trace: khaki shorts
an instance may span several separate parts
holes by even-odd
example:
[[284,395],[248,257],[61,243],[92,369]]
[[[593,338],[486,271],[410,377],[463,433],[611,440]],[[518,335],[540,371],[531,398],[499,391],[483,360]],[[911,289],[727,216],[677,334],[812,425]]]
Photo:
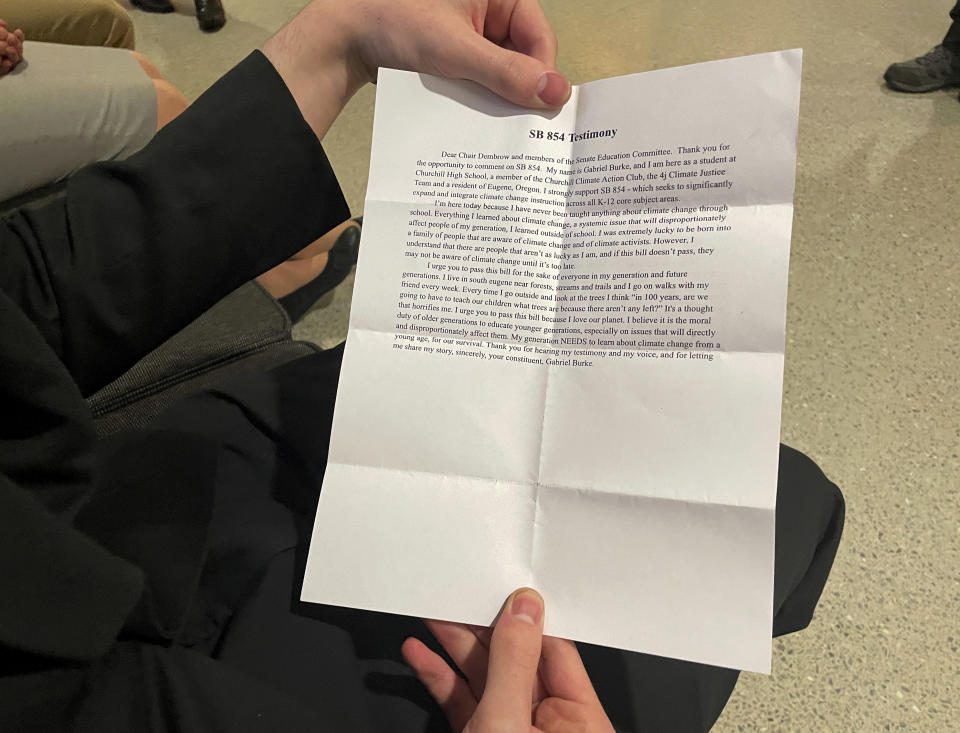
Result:
[[9,30],[20,28],[24,31],[27,40],[80,45],[104,46],[134,49],[134,28],[129,13],[114,0],[0,0],[0,19],[5,19]]
[[125,158],[140,149],[152,138],[157,126],[157,98],[153,83],[130,52],[122,49],[60,45],[27,41],[24,45],[24,60],[0,81],[0,201],[60,180],[91,162]]

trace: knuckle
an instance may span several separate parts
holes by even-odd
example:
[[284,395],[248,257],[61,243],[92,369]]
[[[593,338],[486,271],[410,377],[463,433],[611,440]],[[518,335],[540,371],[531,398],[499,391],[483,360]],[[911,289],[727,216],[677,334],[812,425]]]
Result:
[[525,60],[520,54],[516,53],[510,55],[501,66],[499,77],[500,81],[504,88],[520,96],[525,96],[532,95],[532,91],[524,88],[530,84],[525,84],[524,73]]
[[575,703],[561,698],[551,697],[544,700],[537,705],[535,713],[535,725],[541,729],[563,731],[563,733],[588,733],[591,728],[583,709]]
[[554,728],[564,717],[560,710],[559,699],[551,697],[540,702],[537,707],[535,717],[537,726],[546,729]]
[[556,35],[552,31],[546,34],[545,40],[549,52],[554,55],[557,53],[558,47],[558,40]]

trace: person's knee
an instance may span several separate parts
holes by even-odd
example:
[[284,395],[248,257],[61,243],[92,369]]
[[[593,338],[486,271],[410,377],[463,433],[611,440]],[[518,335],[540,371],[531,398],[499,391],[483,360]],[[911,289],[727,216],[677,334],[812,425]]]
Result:
[[185,96],[171,83],[161,78],[153,80],[157,98],[157,129],[161,128],[175,118],[185,110],[189,103]]
[[788,547],[793,551],[803,548],[805,554],[824,539],[838,543],[844,525],[845,515],[845,501],[839,487],[831,481],[814,461],[804,454],[781,444],[777,493],[777,524],[778,546],[784,539],[783,545],[778,547],[778,555],[786,553]]
[[788,446],[780,444],[778,487],[778,504],[781,499],[788,501],[792,500],[806,504],[834,508],[838,503],[842,511],[843,498],[838,487],[826,477],[821,468],[807,455]]
[[776,513],[776,541],[774,591],[775,606],[774,635],[778,636],[805,628],[809,624],[833,564],[842,534],[845,516],[845,502],[840,490],[809,457],[786,446],[781,446]]
[[137,61],[146,74],[152,79],[157,80],[163,79],[161,72],[146,56],[139,52],[135,51],[129,51]]
[[90,35],[85,41],[84,45],[91,45],[111,47],[133,49],[135,44],[135,36],[133,22],[128,12],[114,0],[84,0],[82,7],[78,12],[82,12]]
[[115,0],[12,0],[12,2],[0,2],[0,11],[10,27],[23,29],[27,40],[74,45],[114,47],[132,49],[134,45],[134,26],[129,13]]
[[189,103],[185,96],[172,84],[163,77],[159,69],[144,55],[136,51],[130,51],[132,55],[153,83],[157,102],[157,129],[159,129],[176,117],[186,109]]

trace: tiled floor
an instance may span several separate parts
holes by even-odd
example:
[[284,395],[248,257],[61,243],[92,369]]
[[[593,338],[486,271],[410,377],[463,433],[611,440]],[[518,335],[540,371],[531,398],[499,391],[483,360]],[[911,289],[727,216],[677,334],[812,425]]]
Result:
[[[881,77],[886,64],[928,51],[946,32],[950,0],[900,2],[641,0],[543,0],[560,40],[559,66],[577,83],[607,76],[783,48],[805,48],[789,309],[782,439],[812,455],[843,489],[849,502],[846,535],[815,620],[806,632],[777,641],[772,676],[744,675],[716,731],[960,731],[960,624],[960,495],[958,395],[960,256],[960,103],[955,90],[911,97],[886,90]],[[298,0],[225,0],[230,22],[218,34],[201,35],[190,15],[191,0],[176,0],[181,13],[157,17],[134,11],[139,47],[191,98],[293,15]],[[354,213],[362,212],[369,152],[373,94],[369,88],[356,97],[325,140]],[[306,318],[299,334],[328,344],[343,339],[350,283]]]

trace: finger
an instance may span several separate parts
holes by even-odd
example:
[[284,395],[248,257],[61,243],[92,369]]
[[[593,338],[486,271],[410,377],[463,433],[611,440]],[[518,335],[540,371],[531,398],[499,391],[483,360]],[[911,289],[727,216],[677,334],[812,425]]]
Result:
[[592,703],[598,699],[575,644],[571,641],[554,637],[543,637],[540,667],[541,678],[549,695],[582,703]]
[[426,622],[427,626],[453,661],[466,677],[470,688],[475,698],[480,699],[485,687],[487,675],[488,656],[487,647],[483,645],[471,628],[463,624],[432,620]]
[[[476,635],[480,642],[488,651],[492,639],[493,627],[470,626],[471,631]],[[538,668],[532,699],[536,703],[549,696],[542,679]],[[500,615],[498,615],[494,622],[494,627]],[[487,670],[484,670],[485,675]]]
[[557,47],[557,38],[550,25],[542,8],[537,0],[518,0],[511,16],[508,36],[517,50],[539,60],[550,67],[555,68]]
[[442,64],[444,74],[451,77],[469,79],[479,83],[513,103],[527,107],[544,109],[562,106],[570,96],[570,85],[564,76],[542,61],[522,53],[506,49],[476,34],[470,34],[453,47]]
[[534,703],[537,703],[550,696],[550,695],[543,681],[542,676],[538,669],[538,672],[533,693],[533,699]]
[[462,730],[474,713],[477,703],[464,681],[458,677],[442,658],[416,639],[408,638],[401,647],[401,653],[405,661],[413,670],[416,676],[444,711],[452,728],[457,731]]
[[493,42],[536,58],[551,68],[555,67],[555,61],[557,42],[556,37],[544,13],[537,0],[495,0],[488,5],[483,34]]
[[533,722],[537,727],[547,731],[572,731],[585,729],[584,722],[584,704],[556,697],[551,697],[535,706],[533,713]]
[[520,730],[529,727],[531,720],[531,708],[540,652],[543,623],[543,601],[539,594],[531,589],[525,588],[514,592],[508,599],[493,632],[490,649],[486,688],[479,705],[498,720],[502,728]]
[[492,628],[481,626],[470,625],[469,627],[472,633],[474,634],[485,649],[489,649],[492,635]]

